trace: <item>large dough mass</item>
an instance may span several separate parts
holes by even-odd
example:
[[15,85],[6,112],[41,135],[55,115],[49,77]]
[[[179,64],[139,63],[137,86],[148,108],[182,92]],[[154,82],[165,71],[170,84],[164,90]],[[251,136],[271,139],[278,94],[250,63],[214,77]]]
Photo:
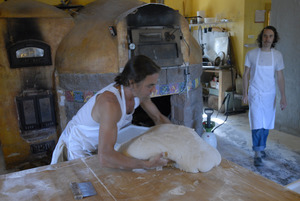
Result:
[[118,151],[131,156],[135,158],[146,160],[158,154],[166,152],[169,153],[167,157],[173,161],[175,161],[178,168],[187,172],[197,173],[198,172],[206,172],[210,170],[214,167],[219,165],[221,161],[221,156],[217,149],[214,148],[205,142],[193,129],[183,126],[171,124],[162,124],[153,127],[140,136],[137,137],[122,145]]

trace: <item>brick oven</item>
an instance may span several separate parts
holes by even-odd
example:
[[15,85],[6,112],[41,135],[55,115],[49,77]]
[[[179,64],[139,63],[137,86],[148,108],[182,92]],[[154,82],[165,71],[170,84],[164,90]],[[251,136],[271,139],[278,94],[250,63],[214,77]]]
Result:
[[73,18],[65,12],[52,6],[39,2],[31,0],[11,0],[0,3],[0,78],[1,87],[0,94],[0,142],[6,166],[7,169],[20,167],[20,169],[33,167],[47,164],[57,140],[57,125],[55,107],[55,88],[53,79],[56,50],[61,40],[74,24]]
[[162,4],[147,4],[134,0],[99,0],[89,4],[75,16],[75,26],[60,44],[57,52],[55,64],[56,68],[55,78],[58,103],[59,124],[62,131],[67,123],[78,110],[94,93],[112,82],[117,73],[121,72],[129,58],[134,55],[143,54],[151,58],[162,67],[156,91],[153,95],[153,99],[162,99],[164,103],[169,98],[170,118],[173,123],[183,125],[194,128],[198,134],[202,134],[202,88],[200,79],[202,72],[202,54],[201,49],[190,33],[188,23],[185,18],[176,11]]

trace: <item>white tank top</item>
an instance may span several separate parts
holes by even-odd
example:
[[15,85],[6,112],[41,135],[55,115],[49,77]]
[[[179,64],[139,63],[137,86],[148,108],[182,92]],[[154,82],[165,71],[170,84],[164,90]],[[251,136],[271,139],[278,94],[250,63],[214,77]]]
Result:
[[[96,100],[96,96],[106,91],[112,92],[117,98],[119,102],[122,112],[122,116],[118,123],[117,122],[118,132],[122,128],[130,124],[131,124],[133,112],[130,114],[126,114],[126,104],[123,86],[121,84],[121,97],[117,88],[114,87],[115,83],[112,83],[98,92],[87,101],[72,119],[68,124],[66,128],[63,133],[63,135],[66,135],[64,140],[69,150],[76,149],[82,149],[89,152],[93,152],[97,149],[98,143],[99,132],[100,124],[93,120],[91,113]],[[139,99],[135,96],[135,108],[139,106]]]

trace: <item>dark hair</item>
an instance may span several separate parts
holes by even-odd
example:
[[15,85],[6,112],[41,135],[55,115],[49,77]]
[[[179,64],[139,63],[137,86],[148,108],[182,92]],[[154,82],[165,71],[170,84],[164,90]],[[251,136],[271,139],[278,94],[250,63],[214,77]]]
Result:
[[119,85],[129,86],[129,81],[132,80],[136,83],[138,83],[146,78],[146,76],[151,75],[157,73],[159,73],[161,69],[156,63],[149,58],[143,55],[140,55],[132,57],[125,66],[123,71],[119,75],[115,77],[114,81]]
[[268,26],[263,29],[262,30],[258,36],[257,39],[258,44],[261,49],[262,47],[262,39],[264,30],[269,29],[273,31],[274,33],[274,38],[273,42],[271,46],[271,48],[274,48],[276,44],[279,40],[280,39],[277,31],[275,27],[271,26]]

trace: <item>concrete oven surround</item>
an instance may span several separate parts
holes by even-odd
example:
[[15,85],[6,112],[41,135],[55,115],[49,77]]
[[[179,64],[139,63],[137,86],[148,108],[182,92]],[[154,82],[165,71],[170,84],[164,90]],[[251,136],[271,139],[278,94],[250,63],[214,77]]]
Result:
[[[88,98],[103,87],[112,82],[113,78],[123,69],[130,56],[128,37],[130,27],[128,23],[132,23],[132,18],[128,20],[129,16],[139,13],[139,17],[136,22],[141,26],[161,26],[165,23],[162,19],[167,18],[171,18],[169,26],[179,26],[182,37],[180,41],[181,51],[183,61],[182,65],[172,66],[163,66],[163,70],[161,71],[156,93],[153,96],[171,95],[171,121],[176,124],[184,125],[194,128],[199,135],[203,132],[202,123],[202,89],[200,79],[202,71],[202,54],[201,49],[196,41],[192,36],[189,30],[188,21],[176,11],[162,4],[146,4],[142,2],[134,0],[100,0],[89,4],[79,12],[75,19],[75,26],[64,39],[59,46],[56,57],[56,86],[58,101],[59,117],[61,129],[64,129],[67,123]],[[116,32],[116,36],[113,36],[109,30],[109,26],[113,26]]]

